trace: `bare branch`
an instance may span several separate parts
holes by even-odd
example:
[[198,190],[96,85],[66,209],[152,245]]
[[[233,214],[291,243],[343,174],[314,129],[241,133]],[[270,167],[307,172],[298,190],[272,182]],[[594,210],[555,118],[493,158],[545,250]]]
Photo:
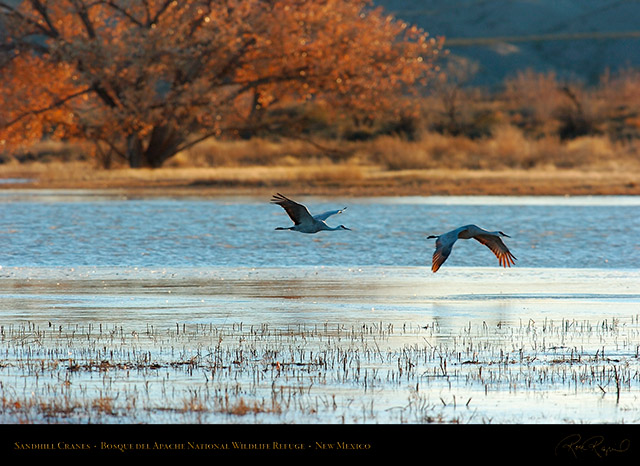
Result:
[[0,125],[0,128],[6,128],[11,126],[15,124],[25,118],[30,116],[34,116],[45,113],[49,111],[59,107],[71,100],[82,95],[89,93],[92,90],[89,88],[71,94],[63,98],[58,99],[50,105],[42,108],[29,111],[23,113],[17,117],[11,120],[4,124]]
[[85,30],[87,33],[88,37],[92,39],[96,38],[96,34],[95,29],[89,17],[87,7],[81,0],[71,0],[73,4],[77,14],[85,28]]
[[[145,26],[141,21],[136,18],[125,9],[118,5],[112,0],[106,0],[98,3],[106,5],[111,8],[115,11],[119,13],[130,21],[137,26],[141,27]],[[146,23],[147,28],[150,24],[148,19],[149,17],[148,3],[145,0],[145,6],[147,10],[147,25]]]
[[[47,6],[39,0],[31,0],[31,3],[34,9],[40,14],[42,18],[46,23],[49,28],[50,33],[48,35],[55,38],[59,37],[60,33],[54,25],[52,20],[51,20]],[[45,32],[46,34],[46,29],[42,28]]]
[[158,22],[161,16],[167,11],[169,7],[173,2],[173,0],[165,0],[164,4],[160,6],[154,17],[150,20],[149,26]]
[[9,17],[14,17],[13,21],[20,21],[33,27],[38,30],[42,34],[54,38],[58,38],[59,34],[58,30],[53,25],[49,17],[46,7],[36,0],[31,1],[40,7],[34,7],[34,10],[40,15],[49,28],[48,29],[37,21],[24,15],[14,7],[4,2],[0,2],[0,7],[6,10],[5,14]]

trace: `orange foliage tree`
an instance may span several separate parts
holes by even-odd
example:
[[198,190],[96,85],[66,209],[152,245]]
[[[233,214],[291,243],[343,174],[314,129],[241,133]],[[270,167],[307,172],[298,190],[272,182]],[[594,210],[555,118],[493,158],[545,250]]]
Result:
[[367,1],[331,0],[0,0],[0,150],[8,151],[46,138],[94,142],[94,150],[122,156],[133,167],[159,167],[170,157],[206,138],[232,134],[256,124],[265,109],[311,101],[337,111],[348,109],[369,114],[392,109],[397,96],[427,84],[443,41],[429,38],[426,32],[393,18]]

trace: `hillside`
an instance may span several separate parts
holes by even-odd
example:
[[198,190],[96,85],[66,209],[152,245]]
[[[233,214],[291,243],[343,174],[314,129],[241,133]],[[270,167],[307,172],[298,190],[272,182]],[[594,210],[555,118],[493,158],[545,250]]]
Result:
[[[480,64],[475,84],[495,85],[519,69],[532,68],[538,71],[555,71],[559,78],[579,79],[592,85],[608,69],[614,71],[621,67],[640,67],[640,1],[633,0],[389,0],[376,0],[375,4],[381,6],[398,17],[425,29],[433,36],[444,36],[448,39],[447,48],[454,54],[466,57]],[[506,40],[485,40],[499,38]]]

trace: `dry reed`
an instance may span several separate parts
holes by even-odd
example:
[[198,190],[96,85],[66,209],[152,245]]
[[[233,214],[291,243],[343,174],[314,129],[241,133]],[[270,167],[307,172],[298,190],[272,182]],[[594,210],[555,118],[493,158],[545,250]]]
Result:
[[464,326],[444,329],[437,320],[420,326],[410,323],[400,326],[378,321],[349,324],[328,323],[312,325],[256,326],[237,323],[221,326],[199,324],[163,329],[152,327],[131,331],[118,326],[62,325],[44,328],[31,323],[5,326],[0,331],[0,398],[2,422],[44,423],[75,422],[224,422],[234,416],[246,422],[375,422],[423,423],[491,422],[491,407],[495,400],[509,401],[543,392],[547,398],[586,399],[598,394],[616,405],[626,406],[633,401],[640,381],[638,363],[638,316],[593,322],[584,320],[524,320],[507,323],[469,322]]

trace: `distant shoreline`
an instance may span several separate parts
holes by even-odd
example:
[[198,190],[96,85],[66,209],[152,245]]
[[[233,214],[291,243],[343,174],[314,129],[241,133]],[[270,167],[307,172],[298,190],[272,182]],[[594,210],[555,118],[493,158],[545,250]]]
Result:
[[65,169],[64,164],[51,167],[43,165],[36,168],[17,165],[0,169],[0,190],[60,190],[64,189],[105,190],[131,195],[214,196],[239,195],[266,195],[279,191],[294,195],[329,195],[354,197],[456,195],[552,195],[640,195],[640,173],[630,170],[601,171],[549,169],[535,169],[525,170],[507,169],[495,171],[486,170],[436,169],[408,170],[385,170],[372,167],[348,166],[338,167],[237,167],[215,168],[183,168],[95,170]]

